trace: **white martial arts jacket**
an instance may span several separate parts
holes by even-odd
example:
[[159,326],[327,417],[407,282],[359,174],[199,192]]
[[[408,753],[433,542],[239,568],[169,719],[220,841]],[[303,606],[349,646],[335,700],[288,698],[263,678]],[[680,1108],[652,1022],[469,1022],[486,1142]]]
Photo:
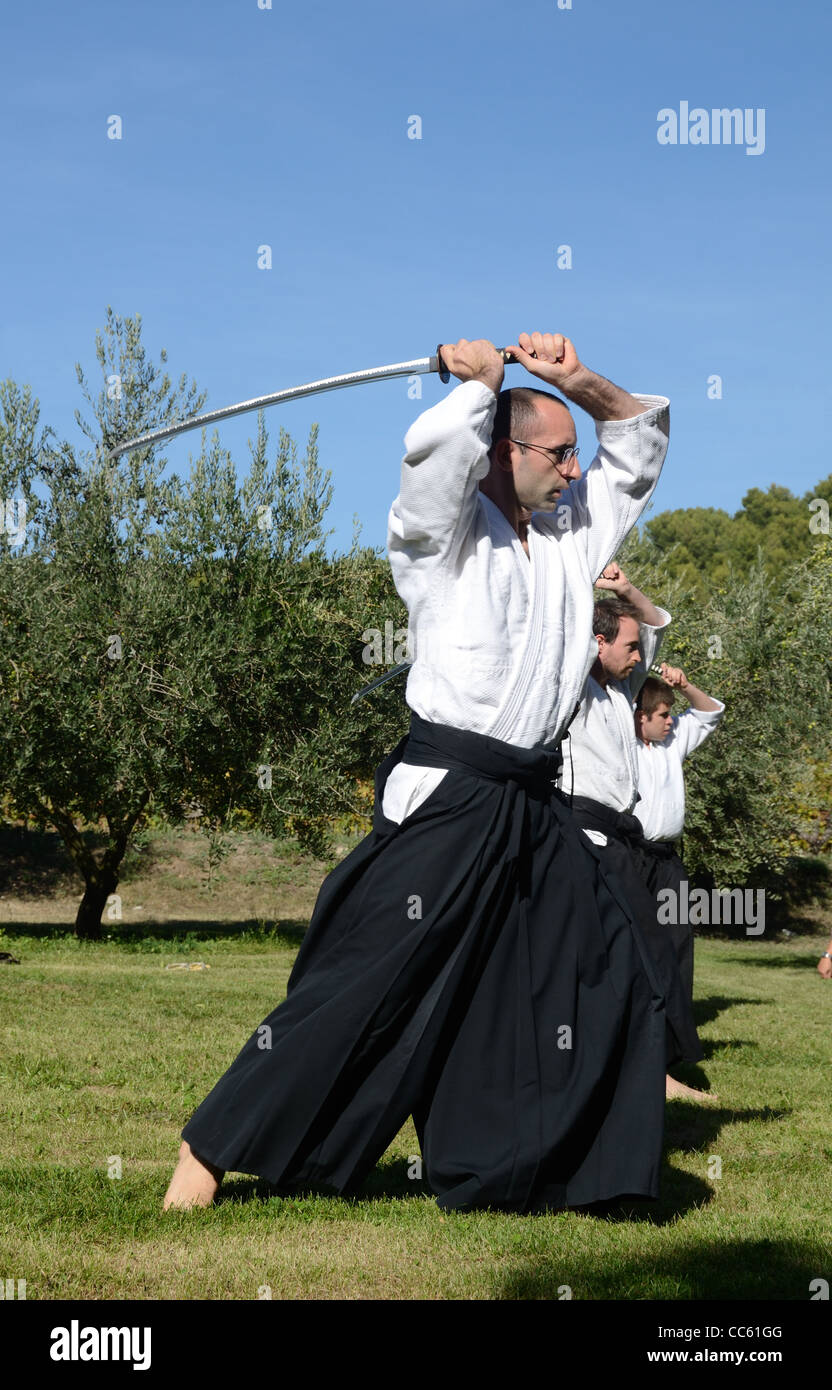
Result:
[[[640,792],[633,705],[655,659],[665,631],[671,620],[665,609],[657,608],[664,621],[656,626],[640,623],[640,660],[628,678],[622,681],[609,681],[606,688],[590,676],[578,711],[563,742],[563,765],[558,784],[567,795],[591,798],[618,812],[632,813]],[[604,843],[606,838],[598,832],[585,832],[597,842]]]
[[[551,741],[563,731],[579,699],[598,646],[592,634],[593,584],[649,502],[667,451],[670,403],[662,396],[638,396],[645,412],[629,420],[595,423],[599,449],[586,473],[563,493],[554,513],[534,513],[528,528],[529,557],[503,513],[477,486],[486,475],[496,395],[481,382],[463,382],[414,422],[406,436],[400,490],[388,517],[388,551],[395,585],[408,609],[412,664],[405,693],[408,705],[426,720],[484,734],[525,748]],[[387,818],[399,822],[427,798],[446,773],[441,769],[416,768],[399,763],[388,777],[382,808]]]
[[719,709],[711,711],[701,711],[690,708],[674,718],[671,731],[663,741],[646,744],[640,739],[636,740],[640,799],[634,812],[643,827],[645,838],[652,840],[675,840],[683,831],[685,815],[685,791],[682,764],[685,758],[711,734],[722,718],[726,706],[718,701]]

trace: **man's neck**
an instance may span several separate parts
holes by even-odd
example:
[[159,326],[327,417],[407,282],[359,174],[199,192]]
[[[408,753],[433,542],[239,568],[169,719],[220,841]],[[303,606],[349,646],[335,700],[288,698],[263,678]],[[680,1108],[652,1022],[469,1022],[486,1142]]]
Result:
[[480,489],[500,510],[519,537],[522,544],[527,545],[529,524],[533,513],[520,505],[515,494],[512,481],[508,476],[492,470],[480,483]]
[[597,658],[590,671],[591,676],[602,688],[606,689],[608,681],[608,676],[601,662],[600,658]]

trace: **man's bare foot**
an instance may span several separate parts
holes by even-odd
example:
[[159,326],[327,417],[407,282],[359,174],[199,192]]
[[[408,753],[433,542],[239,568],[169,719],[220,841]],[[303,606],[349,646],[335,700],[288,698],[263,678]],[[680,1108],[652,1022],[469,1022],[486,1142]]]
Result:
[[718,1096],[713,1092],[706,1092],[689,1087],[667,1074],[666,1079],[666,1099],[686,1099],[702,1104],[708,1104],[718,1100]]
[[192,1152],[188,1143],[184,1141],[180,1144],[179,1159],[164,1200],[163,1211],[171,1208],[186,1209],[196,1206],[207,1207],[212,1203],[225,1172],[201,1160]]

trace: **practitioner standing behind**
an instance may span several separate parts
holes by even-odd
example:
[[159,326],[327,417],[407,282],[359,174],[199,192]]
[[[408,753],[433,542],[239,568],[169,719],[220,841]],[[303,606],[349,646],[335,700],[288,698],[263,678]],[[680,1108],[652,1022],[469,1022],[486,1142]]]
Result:
[[[633,719],[633,706],[649,667],[654,662],[671,615],[656,606],[632,584],[618,564],[612,561],[596,581],[596,587],[610,591],[615,597],[597,602],[592,613],[597,654],[563,748],[562,789],[572,798],[573,810],[590,801],[623,814],[631,814],[638,798],[638,765]],[[605,845],[605,833],[593,831],[588,838]]]
[[[633,705],[658,650],[671,616],[653,603],[633,585],[615,561],[606,567],[596,585],[613,593],[612,599],[596,601],[592,623],[598,650],[581,702],[564,743],[564,757],[560,783],[586,836],[599,847],[624,899],[633,908],[654,959],[666,1001],[668,1030],[668,1067],[679,1061],[698,1061],[703,1057],[688,998],[669,936],[657,921],[655,899],[647,887],[647,864],[643,855],[643,830],[634,813],[639,797],[639,766],[633,716]],[[667,1072],[665,1086],[667,1095],[678,1094],[679,1084]]]
[[599,451],[581,478],[574,422],[565,401],[539,389],[502,392],[503,361],[491,343],[462,341],[441,348],[448,367],[462,382],[408,430],[399,493],[389,513],[388,546],[395,585],[408,607],[415,651],[407,689],[412,731],[377,770],[373,831],[324,881],[283,1001],[266,1019],[184,1128],[180,1158],[164,1205],[209,1204],[225,1170],[254,1173],[281,1187],[354,1192],[412,1113],[429,1183],[444,1208],[529,1210],[590,1204],[625,1194],[657,1195],[663,1134],[665,1014],[661,989],[632,918],[616,899],[594,846],[582,839],[554,787],[558,744],[587,676],[591,653],[592,582],[648,504],[667,450],[668,402],[664,397],[635,397],[582,365],[569,338],[535,333],[511,348],[525,368],[585,410],[595,422]]
[[[635,813],[644,831],[647,853],[647,884],[653,894],[670,889],[678,896],[686,872],[676,850],[676,842],[683,833],[685,814],[684,760],[715,730],[724,715],[725,704],[696,688],[681,669],[662,664],[662,679],[647,677],[639,691],[634,719],[637,742],[639,798]],[[676,921],[664,927],[674,940],[683,986],[693,1008],[693,929],[689,924]],[[687,1095],[697,1100],[704,1095],[669,1077],[668,1095]],[[690,705],[679,717],[671,714],[676,690],[686,697]]]

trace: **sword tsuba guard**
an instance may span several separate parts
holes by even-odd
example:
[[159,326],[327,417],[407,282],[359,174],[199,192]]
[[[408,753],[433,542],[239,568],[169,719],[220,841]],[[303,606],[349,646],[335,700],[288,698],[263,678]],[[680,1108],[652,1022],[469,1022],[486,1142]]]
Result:
[[[444,385],[450,381],[450,373],[445,364],[441,354],[441,342],[437,347],[435,356],[431,360],[431,370],[438,372],[440,379]],[[498,351],[505,365],[515,364],[518,360],[512,352],[502,347]]]
[[447,384],[450,380],[450,373],[445,364],[441,354],[441,343],[438,343],[436,351],[436,361],[437,365],[436,369],[443,384]]

